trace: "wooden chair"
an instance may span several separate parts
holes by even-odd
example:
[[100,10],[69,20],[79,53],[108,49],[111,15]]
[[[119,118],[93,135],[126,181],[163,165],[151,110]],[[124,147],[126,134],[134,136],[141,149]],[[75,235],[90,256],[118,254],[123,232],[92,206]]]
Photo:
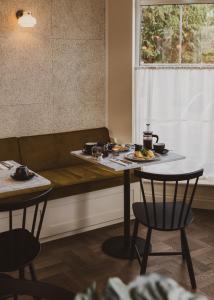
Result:
[[[193,201],[199,178],[203,173],[203,168],[194,172],[185,174],[171,175],[157,174],[145,172],[138,170],[135,171],[135,176],[139,177],[143,201],[134,203],[133,206],[133,210],[135,218],[134,229],[131,248],[131,259],[134,259],[135,250],[137,253],[137,257],[141,267],[140,274],[145,274],[146,272],[148,257],[150,255],[156,256],[167,255],[181,255],[186,261],[190,278],[192,288],[196,289],[196,282],[186,234],[184,228],[192,222],[192,215],[191,206]],[[150,244],[152,231],[152,229],[162,231],[175,231],[179,230],[181,235],[181,252],[151,252]],[[142,255],[140,254],[136,244],[137,235],[139,222],[140,223],[148,228],[144,249]],[[166,198],[166,186],[169,182],[173,183],[174,191],[173,197],[170,202]],[[157,202],[154,182],[159,182],[163,187],[163,196]],[[180,182],[184,182],[184,190],[183,199],[178,199],[178,186]],[[149,202],[145,192],[145,183],[142,179],[146,179],[146,183],[151,191],[151,201]],[[194,182],[192,188],[189,184],[192,179]]]
[[[28,266],[31,274],[32,280],[36,280],[36,275],[33,264],[33,261],[39,253],[41,248],[39,238],[45,213],[47,204],[48,196],[52,189],[49,189],[41,194],[34,197],[30,199],[21,199],[23,200],[16,199],[8,201],[0,201],[0,212],[9,212],[9,231],[7,231],[0,233],[0,272],[6,272],[19,271],[19,275],[20,279],[25,279],[25,267]],[[14,215],[18,213],[18,211],[22,212],[22,221],[21,228],[13,228],[13,219]],[[28,211],[32,213],[32,218],[27,218]],[[31,229],[27,229],[28,226]]]
[[11,299],[12,296],[14,300],[15,299],[18,299],[18,296],[30,296],[34,298],[35,299],[58,300],[70,300],[74,299],[74,294],[70,291],[60,287],[51,284],[40,282],[36,282],[28,280],[13,279],[11,277],[0,274],[0,300]]

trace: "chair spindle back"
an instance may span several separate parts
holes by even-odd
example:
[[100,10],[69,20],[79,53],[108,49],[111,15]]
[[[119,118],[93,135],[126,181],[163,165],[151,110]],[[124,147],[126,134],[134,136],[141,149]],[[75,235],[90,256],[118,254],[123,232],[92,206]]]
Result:
[[[175,174],[171,175],[150,173],[139,170],[135,170],[135,176],[139,178],[140,185],[142,194],[142,198],[144,206],[145,216],[148,225],[153,228],[164,230],[174,230],[182,228],[186,226],[195,194],[198,183],[199,177],[203,175],[203,168],[198,170],[190,173],[180,174]],[[174,192],[171,201],[167,201],[167,197],[166,188],[169,182],[174,184]],[[162,184],[163,190],[161,201],[157,199],[155,191],[155,182]],[[179,197],[178,199],[178,188],[181,181],[184,185],[184,193],[182,199]],[[145,187],[145,181],[146,179],[147,189],[150,185],[151,197],[151,201],[149,201],[149,197],[146,196]],[[191,180],[193,181],[193,187],[190,183]]]
[[52,187],[41,194],[38,195],[30,199],[16,200],[12,202],[11,201],[7,203],[6,201],[1,203],[0,204],[0,212],[9,212],[9,231],[13,230],[13,212],[20,210],[22,210],[23,211],[22,216],[22,223],[21,227],[22,229],[26,229],[27,213],[28,208],[30,208],[34,207],[32,223],[30,230],[30,232],[37,238],[35,239],[39,239],[47,205],[48,197],[52,189]]

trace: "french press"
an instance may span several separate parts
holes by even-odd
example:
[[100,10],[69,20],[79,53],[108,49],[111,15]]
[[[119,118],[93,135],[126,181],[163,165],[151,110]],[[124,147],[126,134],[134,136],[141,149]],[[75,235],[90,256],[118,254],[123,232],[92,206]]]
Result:
[[146,131],[143,132],[143,144],[144,148],[149,149],[149,150],[153,149],[153,138],[156,138],[156,142],[154,143],[158,143],[159,138],[158,135],[154,134],[153,133],[150,129],[150,124],[146,124],[147,128]]

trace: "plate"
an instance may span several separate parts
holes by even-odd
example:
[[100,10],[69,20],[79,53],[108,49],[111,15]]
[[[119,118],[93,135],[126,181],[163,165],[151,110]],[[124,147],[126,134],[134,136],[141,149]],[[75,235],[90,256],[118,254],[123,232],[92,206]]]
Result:
[[115,148],[119,150],[115,150],[113,149],[110,151],[119,151],[117,152],[122,153],[130,151],[130,147],[126,146],[122,146],[116,145],[112,148],[117,147]]
[[147,159],[138,158],[134,156],[134,153],[130,153],[126,155],[125,154],[125,158],[132,161],[136,162],[145,163],[153,161],[159,161],[160,159],[160,155],[156,153],[154,153],[155,157]]
[[13,178],[15,180],[20,181],[24,181],[29,180],[35,176],[35,173],[30,172],[28,176],[18,176],[15,174],[10,175],[12,179]]

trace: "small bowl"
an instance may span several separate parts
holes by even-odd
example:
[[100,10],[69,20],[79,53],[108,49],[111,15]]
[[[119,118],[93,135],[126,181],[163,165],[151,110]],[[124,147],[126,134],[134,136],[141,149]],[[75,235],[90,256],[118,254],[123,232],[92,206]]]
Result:
[[160,154],[164,151],[165,147],[165,144],[163,143],[155,143],[153,146],[155,152],[160,153]]

